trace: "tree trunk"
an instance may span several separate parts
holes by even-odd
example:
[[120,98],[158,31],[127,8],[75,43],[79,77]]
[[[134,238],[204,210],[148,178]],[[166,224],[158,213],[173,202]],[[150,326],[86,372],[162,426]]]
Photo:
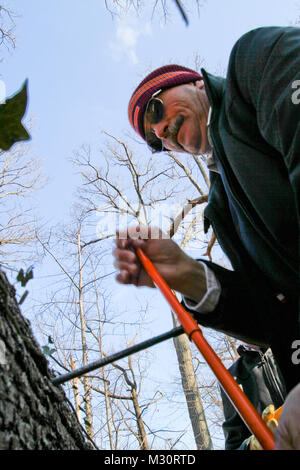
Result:
[[[78,258],[79,278],[79,306],[81,326],[82,355],[83,357],[83,366],[88,364],[86,336],[85,332],[86,328],[86,324],[84,307],[83,296],[83,283],[82,264],[81,241],[80,230],[79,226],[77,237]],[[88,433],[91,438],[93,437],[93,423],[92,418],[91,397],[91,393],[89,383],[89,379],[88,375],[83,376],[84,397],[86,416],[85,420],[85,425]]]
[[149,446],[143,420],[141,414],[141,410],[138,401],[137,393],[135,388],[134,387],[131,391],[132,398],[135,412],[136,419],[137,419],[138,434],[140,446],[141,451],[142,450],[150,450]]
[[[111,421],[114,418],[111,416],[110,409],[111,406],[109,394],[108,381],[106,375],[105,366],[101,370],[102,380],[103,378],[104,390],[105,401],[106,417],[107,427],[109,439],[110,447],[111,450],[115,450],[115,445],[113,439],[113,434],[112,430]],[[98,291],[96,281],[96,276],[94,276],[94,285],[96,300],[96,306],[98,314],[98,327],[99,331],[98,336],[98,340],[100,355],[101,358],[103,358],[104,354],[102,343],[102,314],[100,306]],[[95,275],[94,265],[93,271]]]
[[33,335],[28,321],[22,316],[14,296],[15,290],[8,282],[4,273],[0,271],[0,412],[0,450],[22,450],[85,450],[93,448],[85,440],[86,436],[76,417],[76,413],[71,408],[61,386],[55,386],[50,382],[54,375],[48,367],[48,363]]
[[[139,405],[138,398],[136,390],[136,385],[134,381],[134,385],[133,383],[131,389],[131,394],[135,412],[136,419],[137,421],[138,433],[139,441],[141,450],[149,450],[150,448],[148,443],[147,436],[145,429],[144,424],[142,417],[142,413]],[[134,376],[134,370],[133,372],[131,357],[128,358],[129,367],[133,376]]]
[[[72,385],[74,395],[75,409],[77,417],[79,422],[81,422],[81,416],[80,403],[79,384],[79,378],[77,377],[75,377],[72,382],[73,382],[73,387]],[[74,361],[72,357],[70,361],[72,370],[75,370],[76,368],[75,362]]]
[[[182,385],[185,396],[189,414],[195,439],[197,450],[212,450],[213,446],[204,411],[198,385],[195,376],[191,352],[188,339],[185,334],[173,339],[173,340],[177,356],[182,383]],[[179,323],[172,312],[173,323],[175,327],[179,326]]]

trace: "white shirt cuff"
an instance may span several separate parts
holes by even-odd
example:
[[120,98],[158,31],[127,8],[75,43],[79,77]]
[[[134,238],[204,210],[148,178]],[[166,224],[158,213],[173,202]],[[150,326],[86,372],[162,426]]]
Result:
[[204,296],[199,303],[197,303],[191,299],[183,297],[183,301],[186,306],[190,310],[200,313],[209,313],[215,310],[219,300],[221,293],[221,286],[213,271],[204,263],[200,262],[204,268],[206,277],[207,290]]

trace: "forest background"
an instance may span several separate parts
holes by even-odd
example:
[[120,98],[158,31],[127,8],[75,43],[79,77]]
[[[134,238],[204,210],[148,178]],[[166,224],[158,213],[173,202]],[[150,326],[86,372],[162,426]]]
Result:
[[[181,2],[188,19],[185,23],[174,1],[102,0],[9,0],[0,4],[0,36],[1,50],[0,101],[16,92],[27,78],[29,96],[25,125],[31,136],[30,142],[15,144],[11,150],[0,154],[1,184],[0,263],[15,286],[23,313],[30,321],[37,338],[54,369],[60,374],[171,329],[175,321],[160,294],[156,290],[117,285],[112,260],[113,240],[116,228],[138,223],[151,223],[170,233],[178,244],[194,258],[212,256],[213,261],[230,268],[230,264],[215,242],[211,231],[204,235],[202,214],[209,188],[204,156],[180,156],[170,153],[153,156],[131,129],[127,117],[127,106],[130,95],[141,79],[153,69],[167,63],[178,63],[198,70],[202,67],[216,75],[225,75],[231,48],[241,35],[256,27],[272,25],[297,25],[300,5],[290,0],[237,1],[205,0]],[[66,392],[73,403],[78,418],[95,447],[102,449],[223,449],[224,441],[221,425],[223,418],[219,387],[200,355],[184,337],[166,342],[64,385]],[[238,341],[204,328],[205,336],[228,367],[236,358]],[[23,286],[16,279],[21,268],[30,281]],[[184,207],[185,218],[177,223]]]

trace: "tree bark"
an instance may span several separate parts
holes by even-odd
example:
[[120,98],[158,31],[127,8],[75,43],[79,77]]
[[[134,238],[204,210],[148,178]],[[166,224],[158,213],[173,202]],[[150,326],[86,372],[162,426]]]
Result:
[[[73,391],[74,395],[75,409],[77,417],[79,422],[81,422],[80,398],[79,389],[79,381],[78,377],[75,377],[72,382],[73,382]],[[76,368],[75,362],[74,361],[72,357],[71,357],[70,361],[72,370],[75,370]]]
[[[197,450],[212,450],[213,446],[205,415],[198,385],[196,379],[193,365],[192,356],[187,336],[185,334],[173,339],[173,340],[177,356],[179,368],[181,376],[182,385],[185,396],[194,435]],[[175,327],[179,326],[179,323],[172,312],[173,323]]]
[[[144,425],[141,409],[139,404],[138,397],[136,389],[136,384],[135,381],[133,385],[131,388],[131,394],[137,422],[138,434],[139,438],[140,448],[142,450],[150,450],[150,448],[148,442],[147,436]],[[132,365],[131,357],[128,358],[129,367],[133,376],[134,376],[134,373]]]
[[71,408],[61,386],[55,386],[50,382],[54,374],[48,367],[48,363],[32,333],[30,323],[22,316],[15,298],[15,290],[8,282],[4,273],[0,271],[0,430],[0,450],[87,450],[93,448],[86,440],[86,436],[76,417],[76,413]]
[[[84,306],[83,295],[83,276],[82,263],[81,240],[81,232],[80,234],[81,227],[79,227],[77,237],[78,260],[79,278],[79,299],[78,299],[80,315],[81,327],[82,356],[83,361],[83,365],[87,365],[88,363],[87,351],[88,349],[86,342],[86,323]],[[88,433],[91,438],[93,437],[93,421],[92,417],[91,396],[89,381],[88,375],[84,375],[83,378],[84,395],[85,409],[86,415],[85,422],[86,428]]]

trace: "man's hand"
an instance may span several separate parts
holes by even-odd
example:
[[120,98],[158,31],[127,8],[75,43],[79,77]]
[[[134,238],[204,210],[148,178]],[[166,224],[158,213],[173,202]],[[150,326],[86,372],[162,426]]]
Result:
[[204,269],[199,263],[185,254],[174,241],[168,238],[162,238],[163,234],[159,229],[147,227],[132,227],[127,230],[121,232],[117,232],[116,247],[113,253],[115,260],[114,266],[120,271],[116,277],[117,281],[123,284],[133,284],[137,286],[143,286],[154,287],[153,283],[146,272],[143,269],[136,253],[136,248],[141,248],[153,263],[170,288],[175,290],[197,302],[201,300],[206,291],[206,283]]
[[274,433],[275,441],[275,450],[300,450],[300,384],[298,384],[288,395],[284,404],[282,413],[281,414],[278,426]]

